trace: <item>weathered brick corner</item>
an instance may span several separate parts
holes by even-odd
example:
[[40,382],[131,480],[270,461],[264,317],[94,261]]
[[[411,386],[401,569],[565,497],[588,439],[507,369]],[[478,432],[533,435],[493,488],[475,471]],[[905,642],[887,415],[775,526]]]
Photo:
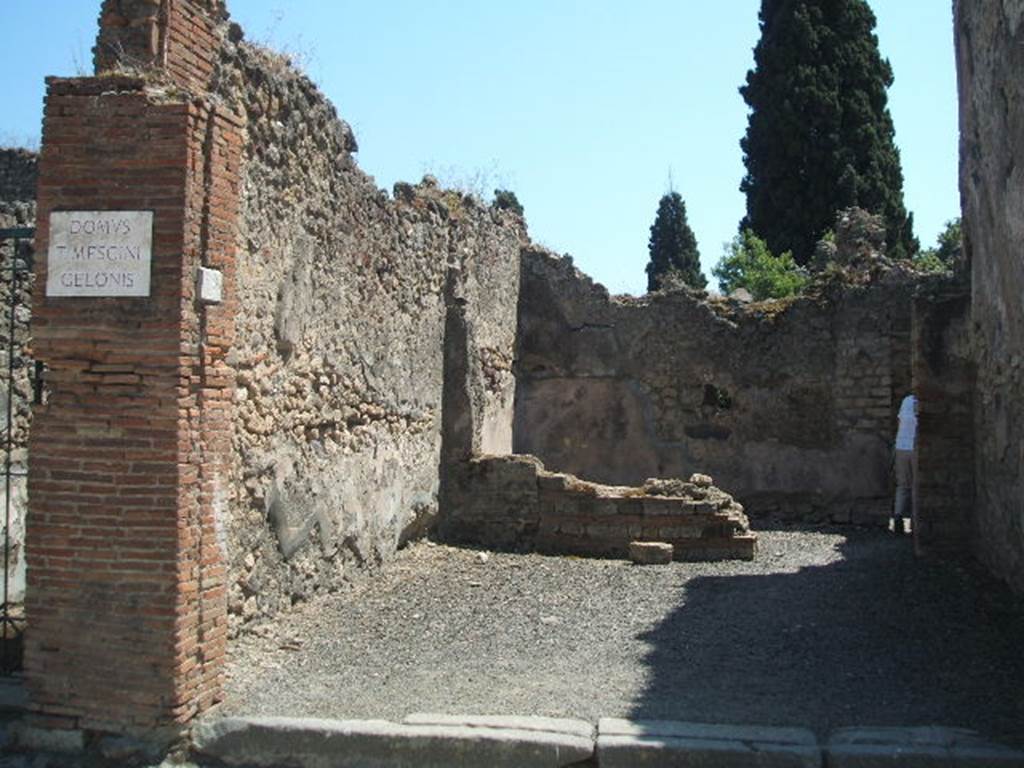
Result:
[[228,17],[224,0],[103,0],[99,21],[99,32],[94,52],[95,74],[120,71],[160,71],[179,85],[200,91],[207,87],[216,65],[219,47],[218,25]]
[[[226,359],[234,337],[235,245],[244,131],[238,118],[196,96],[167,97],[166,89],[153,89],[145,77],[108,74],[99,78],[49,79],[40,167],[36,280],[46,286],[53,211],[152,212],[150,295],[142,297],[55,296],[38,289],[34,305],[34,353],[47,367],[48,401],[35,415],[29,483],[26,674],[36,726],[139,734],[182,724],[220,699],[226,638],[226,576],[217,516],[226,501],[234,374]],[[208,51],[191,51],[175,34],[186,25],[212,26],[217,16],[199,13],[209,4],[180,0],[160,6],[169,35],[167,71],[195,94]],[[224,291],[220,304],[200,303],[196,286],[200,266],[222,271]],[[98,49],[110,38],[113,12],[157,4],[107,0]],[[126,49],[141,41],[123,37]]]

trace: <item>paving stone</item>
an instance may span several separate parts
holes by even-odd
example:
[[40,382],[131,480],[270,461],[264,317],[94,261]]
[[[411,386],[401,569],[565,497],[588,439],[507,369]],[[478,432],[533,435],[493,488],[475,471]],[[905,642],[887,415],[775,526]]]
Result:
[[722,725],[661,721],[634,721],[603,717],[598,724],[597,755],[600,768],[667,768],[685,765],[695,768],[822,768],[822,752],[813,733],[804,729]]
[[284,718],[225,718],[203,722],[197,727],[192,738],[198,755],[214,758],[229,766],[246,766],[250,768],[274,768],[281,765],[297,768],[449,768],[455,766],[498,768],[558,768],[587,760],[593,755],[593,737],[535,729],[456,725],[396,724],[384,721],[342,721]]
[[1024,768],[1024,752],[986,741],[975,732],[965,729],[938,727],[888,727],[884,728],[851,728],[838,730],[832,734],[825,748],[827,768],[886,768],[893,765],[905,768]]

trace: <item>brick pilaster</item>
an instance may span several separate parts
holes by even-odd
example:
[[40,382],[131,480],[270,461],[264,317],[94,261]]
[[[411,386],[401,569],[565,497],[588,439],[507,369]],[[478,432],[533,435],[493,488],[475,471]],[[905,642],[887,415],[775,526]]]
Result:
[[[187,529],[179,563],[181,645],[177,656],[179,689],[177,719],[187,719],[219,700],[227,634],[225,553],[218,523],[226,513],[232,432],[232,405],[236,375],[226,359],[234,339],[235,295],[235,244],[243,134],[238,117],[199,103],[190,105],[188,135],[190,172],[187,187],[184,264],[186,273],[181,302],[183,364],[188,363],[188,393],[179,406],[183,458],[190,470],[188,483],[180,485],[179,514]],[[216,269],[223,274],[225,293],[221,304],[201,305],[196,295],[196,275],[200,266]]]
[[[49,401],[35,413],[29,483],[26,673],[34,712],[42,725],[134,733],[184,722],[219,699],[226,633],[224,556],[216,518],[226,499],[225,478],[230,439],[233,374],[225,360],[233,338],[234,245],[242,135],[238,119],[190,97],[170,101],[139,78],[49,80],[39,184],[37,285],[46,286],[49,214],[56,210],[148,210],[155,213],[150,296],[143,298],[49,297],[37,290],[33,315],[35,355],[48,366]],[[202,306],[196,297],[196,274],[201,264],[224,271],[225,293],[223,304]]]

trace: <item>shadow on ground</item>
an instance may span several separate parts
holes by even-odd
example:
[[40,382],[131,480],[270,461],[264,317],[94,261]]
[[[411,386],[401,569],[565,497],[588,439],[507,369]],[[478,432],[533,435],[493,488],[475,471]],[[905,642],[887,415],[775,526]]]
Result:
[[1024,617],[1020,602],[966,563],[936,563],[911,557],[909,539],[880,538],[877,533],[851,532],[840,550],[844,558],[828,565],[801,568],[797,573],[697,577],[682,586],[678,605],[653,629],[638,636],[651,646],[647,655],[648,683],[630,712],[632,718],[807,726],[822,734],[833,728],[856,725],[940,725],[969,727],[1008,743],[1024,744]]

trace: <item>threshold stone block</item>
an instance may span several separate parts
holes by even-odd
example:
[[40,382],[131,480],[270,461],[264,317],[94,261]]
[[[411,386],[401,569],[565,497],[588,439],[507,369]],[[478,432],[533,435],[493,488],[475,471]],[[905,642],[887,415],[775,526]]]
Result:
[[831,768],[884,768],[890,766],[906,768],[1024,768],[1024,752],[987,741],[974,731],[963,729],[931,726],[933,727],[886,727],[841,729],[832,734],[826,747],[827,765]]
[[661,542],[632,541],[629,545],[629,558],[634,564],[647,565],[668,564],[672,562],[674,554],[674,548],[672,544]]
[[403,723],[409,725],[426,725],[459,726],[473,728],[497,728],[548,733],[568,734],[583,739],[593,740],[595,736],[595,728],[592,723],[576,719],[535,716],[479,715],[453,715],[429,713],[414,713],[404,718]]
[[[215,758],[225,765],[252,768],[274,768],[285,765],[295,768],[365,768],[372,765],[381,768],[450,768],[454,766],[486,766],[490,768],[562,768],[590,759],[594,750],[593,738],[587,725],[588,735],[544,729],[540,723],[521,723],[529,728],[503,727],[496,718],[494,726],[458,724],[456,717],[451,724],[400,724],[374,720],[352,721],[270,717],[266,718],[226,718],[203,722],[193,732],[193,747],[200,756]],[[535,718],[508,718],[509,725],[514,720],[531,721]],[[481,718],[465,718],[464,722]]]
[[686,765],[696,768],[821,768],[822,752],[813,733],[807,729],[751,726],[714,725],[663,721],[635,721],[603,717],[598,723],[597,756],[600,768],[673,768]]

